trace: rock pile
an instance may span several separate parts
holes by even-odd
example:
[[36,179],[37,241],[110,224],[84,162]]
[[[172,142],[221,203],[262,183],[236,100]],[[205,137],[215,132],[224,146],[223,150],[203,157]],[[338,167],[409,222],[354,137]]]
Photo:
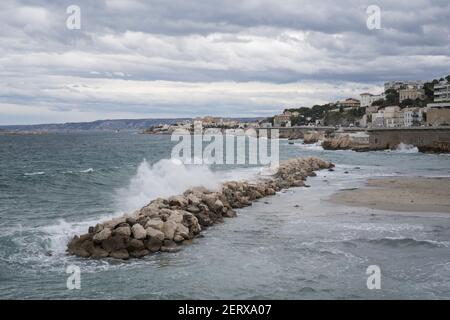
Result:
[[157,198],[141,209],[133,213],[101,223],[89,228],[88,233],[80,236],[76,236],[69,242],[67,252],[72,255],[83,257],[102,258],[110,257],[120,259],[138,258],[158,251],[167,252],[173,252],[178,250],[180,244],[187,244],[204,229],[227,218],[235,217],[236,213],[234,209],[249,206],[257,199],[272,195],[285,188],[304,186],[304,181],[309,176],[314,176],[316,170],[334,167],[332,163],[313,157],[288,160],[280,164],[277,171],[274,175],[263,177],[252,183],[244,181],[233,181],[224,183],[219,191],[213,191],[200,187],[190,188],[181,195],[173,196],[167,199]]

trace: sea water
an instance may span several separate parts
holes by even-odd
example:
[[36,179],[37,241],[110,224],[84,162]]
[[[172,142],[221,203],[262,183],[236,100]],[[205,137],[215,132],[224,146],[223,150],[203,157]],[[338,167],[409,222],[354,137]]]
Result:
[[[36,136],[0,136],[0,298],[31,299],[259,299],[375,299],[450,298],[450,216],[443,214],[422,212],[398,213],[332,204],[326,199],[337,190],[361,187],[368,178],[384,176],[450,176],[450,159],[449,155],[421,154],[412,146],[403,145],[398,150],[361,153],[350,151],[324,151],[320,145],[288,144],[287,140],[280,140],[280,159],[316,155],[336,163],[335,171],[322,171],[306,182],[311,188],[293,188],[255,202],[252,206],[238,210],[238,216],[208,229],[189,246],[176,253],[159,253],[130,261],[84,259],[66,255],[66,244],[74,235],[86,232],[88,227],[100,221],[138,209],[153,199],[181,193],[190,186],[201,185],[214,189],[222,182],[233,179],[253,179],[263,168],[255,166],[181,166],[169,160],[173,144],[168,136],[155,136],[132,133],[68,133]],[[381,290],[368,290],[366,269],[371,265],[379,266],[381,273]],[[81,289],[68,290],[66,269],[70,264],[80,267]]]

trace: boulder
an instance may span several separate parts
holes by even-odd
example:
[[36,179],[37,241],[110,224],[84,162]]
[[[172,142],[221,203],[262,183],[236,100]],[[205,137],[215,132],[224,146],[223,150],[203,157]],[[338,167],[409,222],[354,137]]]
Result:
[[111,220],[107,221],[103,223],[104,228],[114,229],[116,226],[122,223],[124,223],[126,222],[126,218],[124,217],[118,217],[120,218],[115,218]]
[[183,208],[188,205],[188,200],[184,197],[180,195],[176,195],[178,196],[173,196],[168,199],[169,205],[172,206],[182,207]]
[[132,257],[137,258],[141,258],[149,254],[150,252],[150,250],[146,249],[142,249],[138,250],[132,251],[128,254]]
[[92,257],[95,258],[104,258],[109,256],[109,252],[105,250],[99,246],[94,246],[92,252]]
[[119,235],[125,237],[130,237],[131,235],[131,229],[129,225],[128,224],[125,226],[119,227],[113,230],[112,234],[115,235]]
[[101,246],[103,249],[109,252],[117,251],[126,248],[126,244],[124,239],[123,237],[118,235],[114,235],[109,238],[102,241]]
[[181,223],[183,220],[183,216],[182,212],[176,211],[174,211],[167,219],[167,221],[174,221],[176,223]]
[[163,242],[160,240],[156,238],[151,238],[149,239],[144,241],[145,247],[151,252],[155,252],[159,251],[161,247]]
[[159,230],[161,231],[163,228],[163,221],[159,219],[152,219],[148,220],[145,226],[145,230],[146,229],[150,227],[154,229]]
[[165,240],[162,245],[160,250],[163,252],[176,252],[180,250],[177,246],[175,242],[171,240]]
[[121,250],[114,251],[110,253],[110,256],[117,259],[121,259],[126,260],[130,258],[128,251],[124,249],[119,249]]
[[183,224],[179,223],[178,225],[177,223],[177,227],[175,232],[175,236],[179,235],[184,239],[189,239],[189,229],[185,226]]
[[138,240],[133,238],[130,238],[128,241],[127,246],[127,250],[131,252],[132,251],[140,250],[144,248],[144,243],[142,240]]
[[141,239],[145,239],[147,235],[146,231],[143,226],[139,224],[136,224],[131,228],[132,232],[134,238],[139,240]]
[[107,228],[104,228],[103,230],[97,233],[93,236],[93,241],[97,243],[99,243],[103,241],[104,240],[108,239],[111,235],[112,234],[111,229]]
[[172,240],[173,240],[177,226],[177,223],[174,221],[169,220],[165,222],[164,221],[163,229],[164,230],[162,230],[165,236],[165,239]]
[[148,227],[146,230],[147,235],[151,240],[151,238],[155,238],[161,241],[163,241],[165,239],[165,235],[162,231],[155,229],[151,227]]
[[192,213],[196,213],[200,212],[200,209],[195,205],[191,205],[187,207],[186,210]]

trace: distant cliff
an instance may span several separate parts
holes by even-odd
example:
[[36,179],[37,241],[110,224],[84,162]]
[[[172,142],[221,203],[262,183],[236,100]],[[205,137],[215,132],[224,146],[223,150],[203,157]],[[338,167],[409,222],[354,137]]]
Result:
[[178,119],[128,119],[106,120],[101,120],[90,122],[67,123],[55,124],[20,125],[0,126],[0,128],[9,131],[49,132],[66,132],[89,131],[135,131],[144,129],[159,124],[171,124],[188,119],[186,118],[180,118]]
[[[24,132],[22,131],[31,132],[72,132],[95,131],[137,131],[145,129],[161,124],[172,124],[186,120],[190,120],[190,118],[176,118],[168,119],[161,118],[159,119],[128,119],[106,120],[99,120],[91,122],[66,123],[56,124],[17,125],[9,125],[0,126],[0,130],[5,130],[9,132]],[[236,118],[236,120],[245,121],[255,121],[260,118]]]

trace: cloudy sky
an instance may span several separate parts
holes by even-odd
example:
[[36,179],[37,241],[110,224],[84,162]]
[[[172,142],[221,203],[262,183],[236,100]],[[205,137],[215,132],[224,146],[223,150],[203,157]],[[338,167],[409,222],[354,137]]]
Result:
[[[175,117],[205,115],[240,116],[270,116],[286,107],[307,106],[353,96],[365,91],[380,93],[384,81],[402,79],[430,79],[450,74],[450,0],[370,0],[366,1],[344,0],[237,0],[118,0],[22,1],[2,0],[0,6],[0,124],[24,124],[122,118]],[[81,30],[71,30],[66,27],[68,5],[78,5],[81,10]],[[369,5],[377,5],[381,10],[381,29],[369,29],[366,24],[369,15],[366,11]]]

